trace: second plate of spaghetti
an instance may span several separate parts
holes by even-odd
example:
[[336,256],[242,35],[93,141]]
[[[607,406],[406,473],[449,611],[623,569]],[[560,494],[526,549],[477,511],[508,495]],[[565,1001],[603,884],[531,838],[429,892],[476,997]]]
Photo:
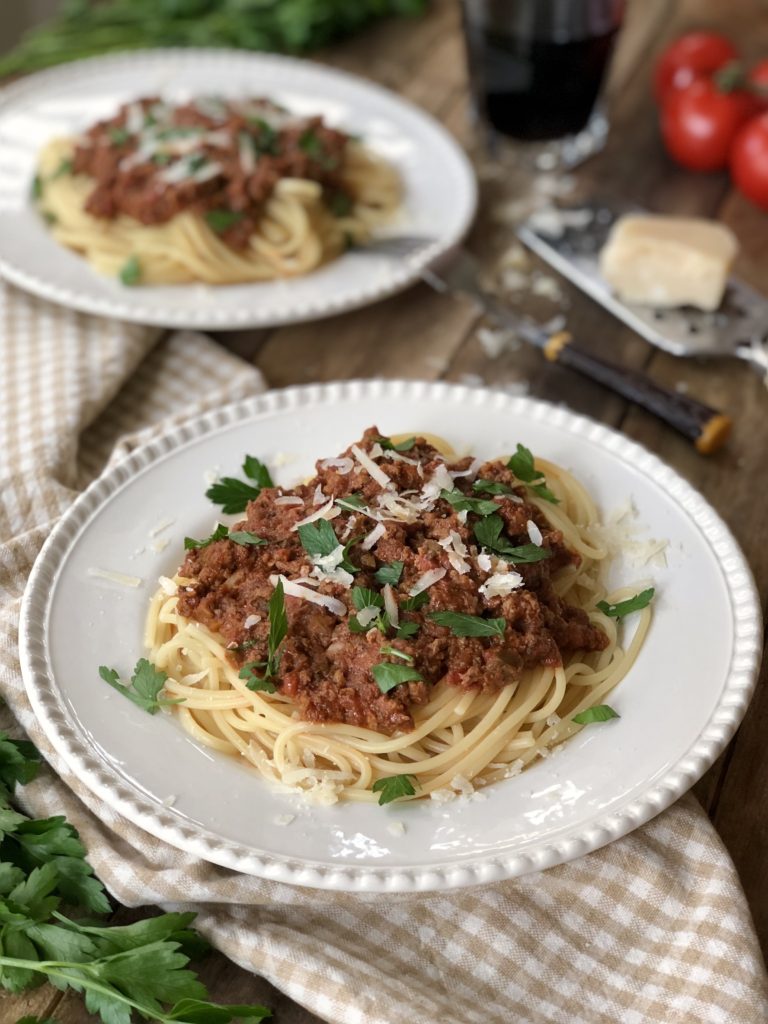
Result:
[[[309,62],[258,54],[192,50],[157,51],[94,59],[35,75],[4,90],[0,100],[0,124],[4,161],[0,174],[0,273],[20,286],[77,309],[162,326],[228,328],[277,324],[326,316],[374,301],[415,282],[421,269],[460,241],[475,214],[476,190],[473,172],[461,149],[431,117],[373,83]],[[364,249],[386,235],[411,239],[407,253],[399,256]]]
[[760,614],[750,574],[726,528],[697,494],[658,460],[609,430],[548,405],[477,389],[401,382],[370,382],[281,391],[205,417],[133,454],[80,498],[47,543],[33,574],[22,614],[23,671],[38,718],[61,756],[100,798],[160,838],[228,867],[298,884],[354,891],[437,889],[509,877],[571,859],[640,825],[685,791],[717,756],[747,708],[760,646]]

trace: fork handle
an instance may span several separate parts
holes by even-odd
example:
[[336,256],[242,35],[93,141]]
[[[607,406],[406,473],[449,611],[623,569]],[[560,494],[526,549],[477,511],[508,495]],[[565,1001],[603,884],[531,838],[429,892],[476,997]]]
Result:
[[691,397],[664,388],[642,373],[606,361],[577,346],[570,332],[562,331],[552,335],[543,346],[544,355],[551,362],[566,366],[599,383],[654,414],[694,443],[699,453],[707,455],[719,450],[726,441],[731,431],[732,421],[728,416]]

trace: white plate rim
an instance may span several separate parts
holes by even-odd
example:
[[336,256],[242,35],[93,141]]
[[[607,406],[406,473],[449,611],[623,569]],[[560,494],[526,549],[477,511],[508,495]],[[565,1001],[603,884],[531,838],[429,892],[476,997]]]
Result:
[[371,80],[323,63],[284,55],[214,47],[168,47],[136,50],[87,58],[37,72],[0,89],[0,115],[29,93],[90,74],[135,63],[139,69],[144,62],[159,64],[169,60],[193,63],[199,60],[225,61],[234,54],[240,60],[249,58],[263,66],[290,71],[304,72],[313,69],[401,107],[428,132],[437,133],[453,152],[454,169],[462,178],[466,204],[465,214],[453,232],[401,259],[383,284],[360,289],[354,298],[335,298],[332,288],[325,288],[321,300],[288,307],[278,316],[260,307],[257,297],[251,304],[230,311],[205,309],[195,310],[193,305],[170,306],[162,309],[146,306],[139,301],[140,291],[134,290],[124,299],[97,296],[58,285],[16,263],[0,252],[0,277],[37,296],[81,312],[159,327],[213,330],[227,330],[270,327],[321,319],[363,307],[405,290],[420,280],[421,271],[455,249],[467,233],[475,217],[478,201],[478,184],[471,162],[462,147],[433,116],[407,99]]
[[[740,724],[755,688],[762,646],[762,611],[752,573],[732,533],[707,501],[680,475],[647,450],[611,428],[547,402],[442,382],[395,380],[355,380],[274,390],[205,414],[170,431],[131,453],[79,496],[48,537],[34,565],[23,598],[20,616],[20,659],[25,686],[37,719],[54,748],[84,785],[122,815],[158,839],[205,860],[239,872],[293,885],[355,893],[440,891],[493,882],[520,876],[572,860],[616,840],[654,817],[685,793],[717,759]],[[512,855],[479,855],[475,860],[409,868],[332,866],[261,852],[197,828],[186,827],[128,784],[90,748],[69,718],[69,711],[58,693],[47,655],[47,609],[57,567],[94,512],[144,468],[200,437],[257,416],[303,408],[322,402],[394,397],[415,401],[477,399],[478,393],[499,402],[506,398],[510,412],[546,422],[601,446],[649,476],[685,510],[710,547],[722,571],[733,611],[733,651],[719,701],[695,743],[670,766],[659,781],[618,813],[608,815],[558,841]]]

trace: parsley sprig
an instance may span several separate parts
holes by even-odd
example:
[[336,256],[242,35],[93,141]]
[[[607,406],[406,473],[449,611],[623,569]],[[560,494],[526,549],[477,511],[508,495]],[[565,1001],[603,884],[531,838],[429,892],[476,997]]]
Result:
[[507,468],[511,470],[517,478],[526,484],[531,491],[544,500],[554,504],[559,504],[559,500],[546,485],[544,474],[535,467],[534,458],[530,450],[518,443],[515,452],[507,462]]
[[404,565],[403,561],[397,560],[384,564],[375,572],[374,577],[376,581],[383,585],[390,584],[388,585],[397,586],[403,573]]
[[223,514],[235,514],[244,512],[249,501],[257,498],[263,488],[274,486],[269,470],[258,458],[246,454],[242,469],[245,475],[252,483],[231,477],[224,477],[212,485],[206,492],[206,497],[215,504],[221,505]]
[[408,774],[382,778],[373,783],[371,790],[379,793],[379,805],[387,804],[401,797],[415,795],[415,789],[413,784],[414,776]]
[[253,691],[272,693],[276,692],[275,684],[281,657],[280,647],[288,632],[288,622],[282,581],[278,581],[268,603],[269,622],[270,626],[267,642],[268,651],[266,660],[249,662],[239,671],[239,677],[245,680],[247,688]]
[[[48,980],[61,990],[71,989],[84,995],[87,1009],[105,1024],[135,1024],[142,1019],[167,1024],[225,1024],[242,1019],[260,1022],[271,1015],[265,1006],[219,1006],[208,1001],[205,988],[187,964],[207,952],[208,945],[191,927],[195,913],[167,913],[125,925],[94,924],[93,916],[112,910],[102,885],[94,875],[77,832],[63,816],[32,820],[12,805],[15,787],[33,781],[39,770],[40,758],[33,745],[0,732],[0,988],[17,994]],[[71,911],[86,913],[91,921],[78,921]]]
[[199,540],[185,536],[184,547],[188,550],[204,548],[218,540],[227,539],[240,546],[261,546],[266,545],[267,541],[251,531],[230,531],[226,525],[219,524],[209,537]]
[[[320,558],[333,554],[341,544],[330,522],[322,518],[315,522],[304,524],[298,527],[299,540],[310,558]],[[347,557],[350,549],[361,538],[355,537],[348,541],[344,547],[339,567],[353,574],[359,572],[358,568],[351,563]]]
[[475,524],[474,534],[480,546],[501,556],[516,564],[537,562],[551,557],[552,553],[550,549],[532,544],[517,546],[511,545],[502,534],[504,524],[500,515],[494,514],[482,519]]
[[392,450],[401,453],[411,450],[415,446],[416,440],[415,436],[410,437],[400,442],[395,443],[388,437],[380,436],[375,439],[383,450]]
[[439,625],[447,628],[457,637],[487,637],[504,638],[507,623],[504,618],[486,618],[479,616],[449,611],[430,612],[428,617]]
[[423,681],[423,677],[419,671],[407,664],[399,664],[387,662],[381,662],[372,666],[371,671],[380,691],[385,694],[397,686],[410,681]]
[[455,511],[470,511],[484,517],[498,512],[499,505],[495,501],[468,496],[457,489],[450,491],[443,489],[440,494],[440,497],[450,503]]
[[620,717],[616,711],[607,705],[599,705],[586,709],[572,717],[572,722],[583,725],[603,722]]
[[159,695],[168,677],[164,671],[158,669],[146,659],[142,658],[137,661],[129,684],[122,683],[118,672],[103,665],[99,667],[99,674],[102,679],[128,699],[153,716],[162,708],[182,703],[184,699],[160,697]]
[[597,602],[597,607],[605,614],[610,617],[617,618],[621,618],[635,611],[641,610],[649,605],[655,594],[655,588],[649,588],[628,599],[614,604],[603,601]]

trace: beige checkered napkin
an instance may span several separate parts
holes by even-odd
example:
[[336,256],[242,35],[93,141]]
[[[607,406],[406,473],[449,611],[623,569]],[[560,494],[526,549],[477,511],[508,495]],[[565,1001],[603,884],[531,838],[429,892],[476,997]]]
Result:
[[766,977],[749,913],[731,862],[698,804],[688,797],[635,833],[574,863],[511,882],[444,895],[367,899],[295,889],[237,874],[189,857],[149,837],[85,791],[50,747],[36,724],[21,682],[16,646],[19,601],[34,558],[52,523],[108,460],[159,429],[159,422],[188,416],[260,388],[259,374],[200,335],[177,335],[158,344],[148,332],[68,314],[0,286],[0,687],[18,723],[39,746],[55,769],[22,791],[32,814],[66,813],[82,834],[96,871],[120,901],[130,905],[149,903],[198,909],[200,927],[221,950],[333,1024],[650,1024],[765,1024],[768,1018]]

